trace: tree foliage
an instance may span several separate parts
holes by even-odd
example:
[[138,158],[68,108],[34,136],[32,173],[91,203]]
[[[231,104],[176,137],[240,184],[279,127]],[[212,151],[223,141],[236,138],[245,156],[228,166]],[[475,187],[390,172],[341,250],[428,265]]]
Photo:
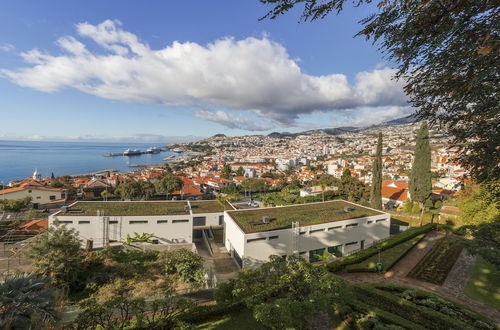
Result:
[[[500,7],[497,0],[471,0],[467,1],[445,0],[384,0],[378,2],[378,10],[361,21],[363,27],[357,35],[366,37],[376,43],[389,59],[398,65],[397,77],[405,82],[404,90],[410,97],[410,102],[417,110],[418,117],[443,126],[453,135],[455,144],[460,144],[462,149],[460,161],[471,170],[472,175],[480,181],[497,180],[500,176],[500,137],[498,84],[499,70]],[[275,18],[287,12],[297,5],[303,6],[302,21],[310,21],[325,18],[328,14],[341,12],[345,6],[352,3],[356,6],[372,3],[372,0],[259,0],[263,3],[275,6],[263,18]]]
[[5,279],[0,285],[0,328],[8,330],[11,329],[29,329],[42,328],[59,320],[59,313],[57,308],[58,302],[58,296],[56,288],[52,286],[50,278],[36,275],[37,274],[25,274],[21,273]]
[[121,197],[122,199],[139,200],[147,200],[151,198],[155,193],[155,187],[151,182],[147,181],[133,181],[123,184],[119,185],[116,191]]
[[202,286],[204,282],[205,271],[203,267],[203,259],[200,255],[183,248],[171,251],[165,251],[161,253],[161,259],[164,260],[165,270],[167,274],[178,274],[179,276],[184,282],[192,284],[194,286]]
[[26,198],[14,199],[0,199],[0,211],[9,212],[19,212],[30,207],[31,205],[31,197],[24,197]]
[[422,208],[425,202],[431,195],[432,191],[431,168],[431,152],[429,138],[428,126],[426,122],[423,122],[417,132],[416,143],[414,154],[414,159],[410,176],[409,189],[412,201],[419,203],[421,208]]
[[492,182],[492,183],[480,185],[470,183],[461,194],[461,199],[459,200],[460,216],[463,223],[467,225],[478,225],[483,223],[500,222],[500,212],[498,208],[500,204],[500,182]]
[[308,320],[312,319],[321,312],[329,309],[332,303],[341,300],[344,287],[343,281],[322,267],[318,267],[297,256],[288,256],[286,259],[280,256],[271,256],[269,261],[257,269],[240,272],[238,277],[220,285],[216,292],[216,298],[219,303],[243,302],[249,309],[253,310],[254,317],[265,325],[274,328],[302,328]]
[[165,177],[160,180],[155,184],[156,190],[159,193],[167,194],[166,195],[168,199],[168,194],[170,194],[173,192],[182,188],[183,184],[182,180],[178,177],[172,174],[167,174]]
[[472,254],[479,254],[486,260],[496,267],[496,269],[500,270],[500,221],[489,223],[484,223],[474,226],[467,226],[467,231],[474,239],[464,241],[464,243]]
[[28,254],[33,263],[36,272],[45,276],[50,276],[53,280],[54,284],[66,287],[72,284],[76,280],[83,257],[80,242],[74,229],[68,229],[65,225],[61,225],[56,221],[54,226],[50,226],[47,230],[34,239],[29,248]]
[[379,132],[377,146],[376,155],[373,164],[372,175],[371,194],[370,198],[371,206],[376,209],[382,209],[382,197],[381,193],[382,189],[382,134],[383,133]]

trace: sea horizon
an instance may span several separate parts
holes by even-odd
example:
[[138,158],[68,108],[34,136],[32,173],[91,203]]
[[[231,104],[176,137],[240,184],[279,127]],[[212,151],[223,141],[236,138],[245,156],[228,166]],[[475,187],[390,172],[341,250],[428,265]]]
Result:
[[161,142],[127,142],[59,141],[0,140],[0,182],[6,184],[10,181],[21,180],[31,176],[36,169],[44,177],[59,176],[83,174],[105,170],[131,171],[137,169],[128,165],[142,164],[158,164],[165,163],[164,158],[174,154],[174,153],[167,151],[156,154],[146,154],[131,156],[104,157],[104,153],[120,153],[127,149],[136,149],[145,150],[150,147],[162,147],[169,143]]

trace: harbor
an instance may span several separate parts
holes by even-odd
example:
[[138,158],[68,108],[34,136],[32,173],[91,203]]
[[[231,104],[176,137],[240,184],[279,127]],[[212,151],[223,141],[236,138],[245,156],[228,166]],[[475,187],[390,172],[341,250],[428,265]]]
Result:
[[130,156],[133,156],[147,154],[156,154],[162,152],[169,151],[169,149],[165,147],[151,147],[145,150],[133,149],[127,149],[120,153],[106,153],[102,156],[107,157]]

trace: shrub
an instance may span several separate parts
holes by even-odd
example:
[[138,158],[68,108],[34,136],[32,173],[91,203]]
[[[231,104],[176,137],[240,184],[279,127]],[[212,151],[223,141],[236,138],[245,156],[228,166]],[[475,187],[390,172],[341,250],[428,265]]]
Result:
[[[359,263],[378,253],[378,249],[374,246],[373,246],[354,254],[344,257],[342,257],[327,264],[327,267],[330,271],[334,272],[342,270],[347,265]],[[400,234],[394,236],[379,244],[377,244],[381,246],[381,251],[383,251],[397,245],[423,233],[426,233],[434,229],[435,229],[435,224],[428,224],[421,227],[410,229]]]
[[420,208],[418,204],[419,203],[413,203],[413,205],[411,211],[413,213],[418,213],[420,212]]
[[437,303],[441,302],[442,306],[469,317],[457,319],[456,316],[446,315],[446,309],[443,311],[438,311],[426,306],[420,305],[404,298],[400,295],[408,288],[397,286],[381,284],[356,284],[353,288],[357,298],[370,305],[376,306],[384,310],[397,315],[423,327],[434,329],[477,329],[477,322],[478,320],[487,325],[484,329],[494,329],[493,323],[484,317],[432,294],[419,290],[415,290],[413,295],[420,297],[426,297],[434,299]]
[[167,274],[178,274],[183,281],[200,287],[204,282],[205,271],[203,267],[203,258],[197,254],[186,249],[179,249],[177,250],[161,252],[161,257],[165,265],[165,270]]

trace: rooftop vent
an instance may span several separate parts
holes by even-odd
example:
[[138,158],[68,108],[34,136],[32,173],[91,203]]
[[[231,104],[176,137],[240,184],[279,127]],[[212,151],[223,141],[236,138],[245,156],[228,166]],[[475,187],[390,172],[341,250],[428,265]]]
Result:
[[346,206],[344,208],[344,212],[347,213],[354,211],[354,208],[353,208]]
[[263,216],[262,221],[262,223],[266,224],[270,223],[270,217],[268,216]]
[[190,211],[190,206],[188,205],[184,205],[184,209],[186,212]]

